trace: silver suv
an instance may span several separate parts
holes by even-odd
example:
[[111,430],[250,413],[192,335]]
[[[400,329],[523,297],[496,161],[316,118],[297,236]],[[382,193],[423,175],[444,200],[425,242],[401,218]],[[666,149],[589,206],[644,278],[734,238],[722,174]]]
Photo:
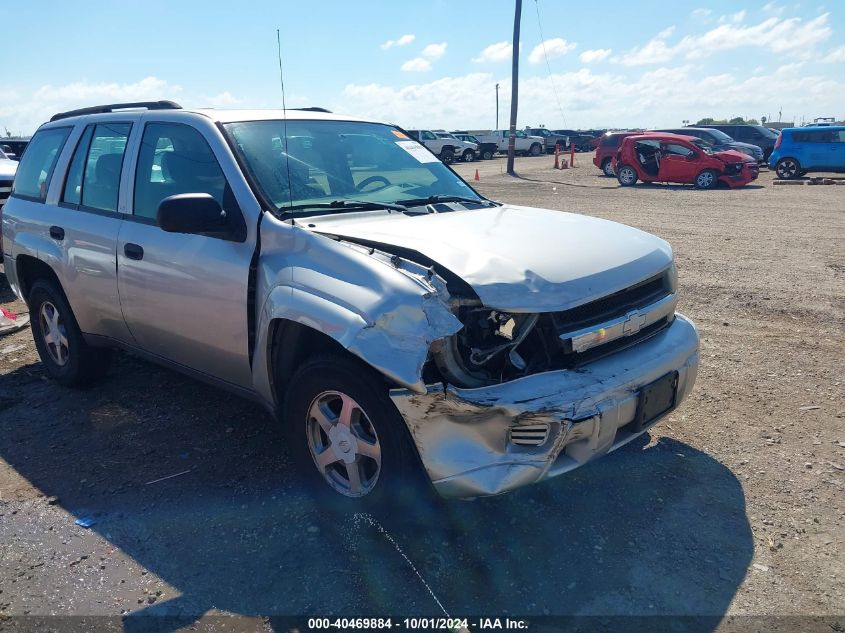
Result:
[[564,473],[632,440],[677,406],[693,387],[698,367],[698,336],[692,323],[676,312],[676,274],[670,245],[650,234],[609,221],[556,211],[502,204],[485,199],[431,153],[395,126],[313,111],[188,111],[168,101],[95,107],[56,115],[36,132],[22,160],[3,217],[3,250],[9,282],[30,309],[35,343],[47,373],[64,386],[88,384],[105,373],[112,348],[119,347],[260,402],[281,421],[306,482],[348,504],[378,501],[412,483],[423,472],[442,496],[467,497],[496,494]]

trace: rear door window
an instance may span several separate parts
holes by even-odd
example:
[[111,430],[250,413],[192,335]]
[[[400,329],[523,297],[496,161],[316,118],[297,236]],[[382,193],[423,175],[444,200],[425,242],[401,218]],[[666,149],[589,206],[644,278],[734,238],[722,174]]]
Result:
[[44,202],[46,198],[48,188],[57,160],[72,129],[71,127],[45,129],[37,132],[29,143],[18,167],[11,194]]
[[105,211],[116,212],[117,208],[120,178],[126,146],[131,127],[130,123],[110,123],[98,123],[94,128],[84,166],[84,172],[82,178],[81,203],[83,207]]
[[82,134],[75,150],[67,175],[63,192],[62,201],[68,204],[77,206],[81,204],[82,183],[90,144],[94,129],[94,125],[89,125]]

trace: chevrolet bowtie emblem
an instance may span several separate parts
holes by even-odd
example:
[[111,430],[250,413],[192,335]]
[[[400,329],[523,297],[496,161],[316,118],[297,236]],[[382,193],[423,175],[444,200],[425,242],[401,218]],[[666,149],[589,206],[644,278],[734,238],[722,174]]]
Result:
[[623,335],[631,335],[640,331],[646,321],[646,316],[641,314],[637,311],[632,311],[627,314],[624,322],[623,323]]

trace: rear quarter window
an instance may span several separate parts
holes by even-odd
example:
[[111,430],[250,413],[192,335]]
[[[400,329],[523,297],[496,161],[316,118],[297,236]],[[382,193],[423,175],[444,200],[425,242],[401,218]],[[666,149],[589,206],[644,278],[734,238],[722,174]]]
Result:
[[46,198],[48,187],[59,156],[70,133],[71,127],[44,129],[37,132],[30,141],[18,167],[12,191],[12,195],[38,200],[43,202]]

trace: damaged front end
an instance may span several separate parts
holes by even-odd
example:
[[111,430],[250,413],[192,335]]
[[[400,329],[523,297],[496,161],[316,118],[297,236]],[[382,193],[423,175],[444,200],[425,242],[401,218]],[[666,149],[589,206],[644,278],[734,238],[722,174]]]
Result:
[[490,309],[471,299],[452,300],[452,308],[464,326],[454,335],[434,342],[426,369],[428,387],[425,394],[394,389],[391,396],[406,421],[422,461],[436,489],[443,497],[470,497],[498,494],[566,472],[632,440],[676,407],[692,388],[698,367],[698,336],[692,322],[674,312],[677,303],[674,265],[655,276],[599,300],[561,312],[519,313]]

